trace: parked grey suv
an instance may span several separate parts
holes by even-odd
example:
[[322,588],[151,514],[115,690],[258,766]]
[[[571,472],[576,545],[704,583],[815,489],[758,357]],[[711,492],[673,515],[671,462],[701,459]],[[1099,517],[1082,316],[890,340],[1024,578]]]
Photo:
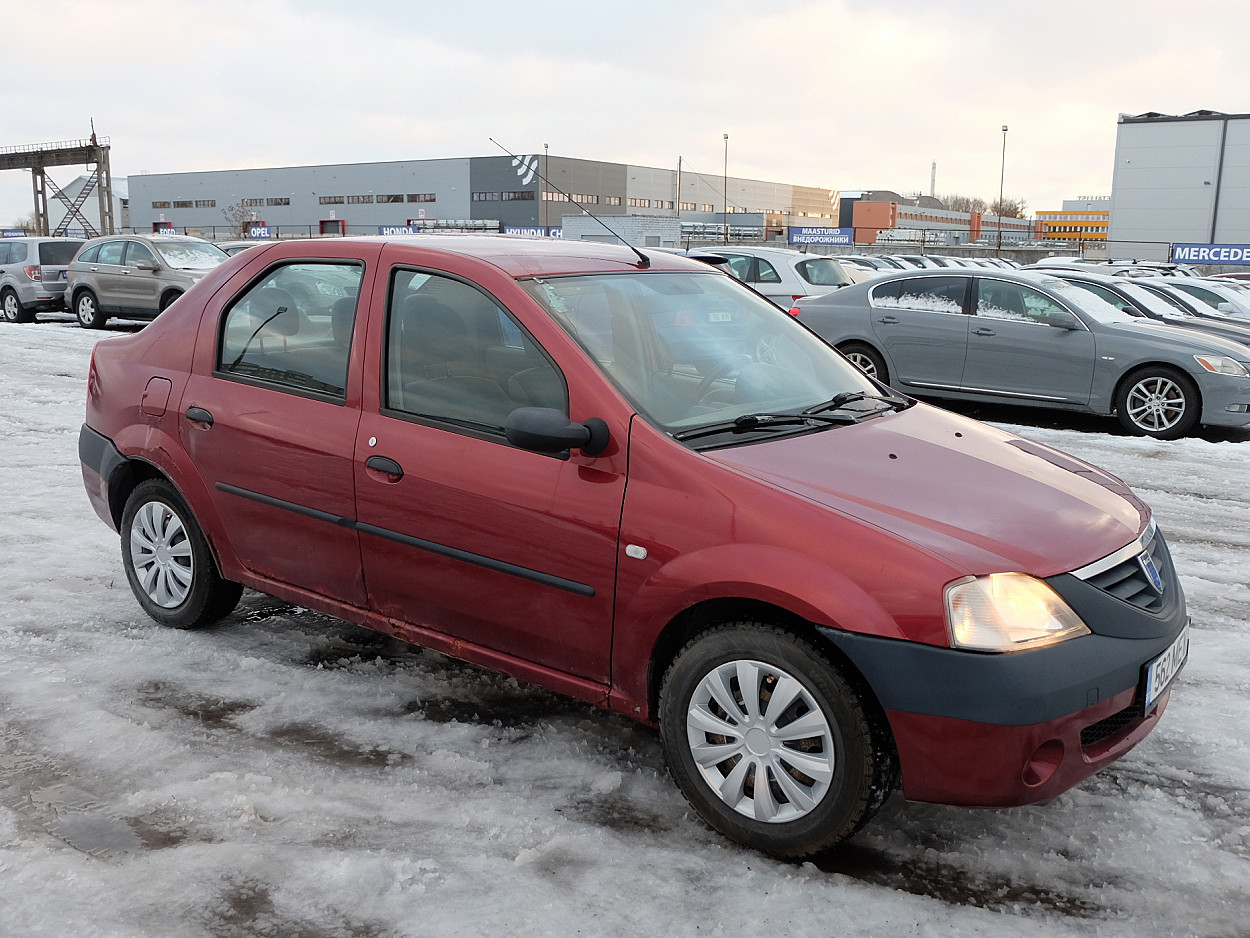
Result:
[[1199,423],[1238,427],[1250,426],[1250,347],[1226,338],[1132,316],[1079,287],[1040,273],[956,268],[891,274],[825,295],[798,300],[794,313],[805,323],[877,380],[915,395],[1021,404],[1115,415],[1131,433],[1167,440],[1187,434]]
[[17,237],[0,240],[0,308],[6,321],[16,323],[33,321],[37,312],[65,309],[66,305],[64,301],[66,282],[64,275],[67,266],[83,242],[79,239],[52,237]]
[[80,325],[89,328],[101,328],[109,317],[152,320],[212,269],[228,258],[227,254],[211,242],[191,237],[157,234],[104,236],[87,242],[69,264],[66,297]]

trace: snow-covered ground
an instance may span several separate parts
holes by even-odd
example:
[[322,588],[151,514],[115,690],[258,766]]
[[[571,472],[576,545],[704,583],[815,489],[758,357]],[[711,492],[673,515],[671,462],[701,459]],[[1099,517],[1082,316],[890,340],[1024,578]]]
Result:
[[76,450],[92,334],[64,321],[0,326],[0,928],[1,936],[281,936],[734,935],[1235,936],[1250,925],[1250,433],[1166,443],[1047,426],[1012,429],[1093,461],[1120,475],[1153,505],[1172,548],[1195,620],[1191,657],[1158,730],[1122,761],[1045,807],[985,812],[910,804],[896,797],[852,843],[821,865],[779,863],[728,843],[693,817],[666,776],[656,736],[620,717],[253,593],[223,625],[191,634],[160,628],[140,612],[121,571],[117,536],[96,519],[83,493]]

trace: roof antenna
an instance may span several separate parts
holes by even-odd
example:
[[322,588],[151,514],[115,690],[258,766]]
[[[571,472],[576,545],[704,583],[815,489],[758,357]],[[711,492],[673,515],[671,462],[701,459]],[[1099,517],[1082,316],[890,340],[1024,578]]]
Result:
[[[651,260],[647,255],[610,228],[604,221],[567,193],[550,182],[542,173],[535,169],[535,173],[546,185],[550,189],[557,192],[563,196],[570,202],[576,205],[587,215],[596,221],[610,234],[631,250],[639,258],[638,266],[645,269],[651,267]],[[490,141],[515,160],[519,158],[492,138],[487,137]]]

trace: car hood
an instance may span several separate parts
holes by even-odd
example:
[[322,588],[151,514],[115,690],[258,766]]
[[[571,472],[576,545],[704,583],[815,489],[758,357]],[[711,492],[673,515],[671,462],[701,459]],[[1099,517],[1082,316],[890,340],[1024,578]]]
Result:
[[1136,319],[1126,322],[1116,322],[1103,324],[1106,331],[1139,338],[1145,335],[1155,339],[1164,338],[1177,341],[1168,344],[1183,346],[1181,352],[1200,353],[1205,352],[1226,355],[1241,361],[1250,360],[1250,347],[1241,342],[1202,331],[1201,325],[1197,328],[1173,325],[1153,320]]
[[1116,477],[1063,453],[927,405],[917,404],[908,410],[818,432],[707,453],[715,461],[832,510],[884,530],[944,559],[963,574],[1020,571],[1043,577],[1071,571],[1116,551],[1138,536],[1151,516],[1148,508]]

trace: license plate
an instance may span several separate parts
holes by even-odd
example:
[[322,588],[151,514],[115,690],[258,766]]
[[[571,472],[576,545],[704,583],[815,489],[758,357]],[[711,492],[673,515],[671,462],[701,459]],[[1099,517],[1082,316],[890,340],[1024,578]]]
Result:
[[1146,666],[1144,703],[1144,708],[1147,713],[1156,700],[1168,687],[1187,659],[1190,627],[1187,623],[1185,628],[1173,643],[1161,654]]
[[66,268],[60,272],[60,280],[68,280],[68,272]]
[[732,321],[732,313],[729,311],[722,311],[714,310],[709,312],[708,317],[708,322],[728,322]]

